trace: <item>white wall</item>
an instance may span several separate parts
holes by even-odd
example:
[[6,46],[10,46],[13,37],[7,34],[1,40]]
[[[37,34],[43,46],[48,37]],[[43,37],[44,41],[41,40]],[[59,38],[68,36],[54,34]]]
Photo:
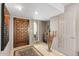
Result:
[[10,45],[10,50],[14,49],[13,48],[13,38],[14,40],[13,35],[14,35],[13,32],[13,16],[10,16],[10,29],[9,33],[10,37],[9,35],[10,43],[9,47]]
[[35,21],[31,20],[30,19],[28,31],[29,33],[29,43],[32,44],[33,44],[34,40],[33,28],[33,22]]

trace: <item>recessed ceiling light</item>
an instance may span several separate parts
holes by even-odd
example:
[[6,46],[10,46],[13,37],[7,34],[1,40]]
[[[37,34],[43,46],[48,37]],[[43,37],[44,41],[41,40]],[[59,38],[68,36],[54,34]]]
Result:
[[38,13],[39,12],[35,11],[35,15],[38,15]]
[[20,12],[22,10],[22,6],[16,6],[16,10],[17,8]]

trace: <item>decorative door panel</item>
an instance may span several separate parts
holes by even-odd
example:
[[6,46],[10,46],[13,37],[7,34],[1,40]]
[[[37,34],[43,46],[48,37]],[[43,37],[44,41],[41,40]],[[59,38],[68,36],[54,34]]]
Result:
[[29,39],[28,30],[29,20],[26,19],[14,18],[14,47],[22,46],[25,45],[29,44]]

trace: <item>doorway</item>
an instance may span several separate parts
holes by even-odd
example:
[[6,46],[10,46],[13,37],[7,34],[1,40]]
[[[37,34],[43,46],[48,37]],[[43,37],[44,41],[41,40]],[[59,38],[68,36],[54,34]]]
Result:
[[18,18],[14,17],[14,48],[17,47],[27,45],[29,44],[29,35],[28,30],[29,24],[29,20],[25,19]]

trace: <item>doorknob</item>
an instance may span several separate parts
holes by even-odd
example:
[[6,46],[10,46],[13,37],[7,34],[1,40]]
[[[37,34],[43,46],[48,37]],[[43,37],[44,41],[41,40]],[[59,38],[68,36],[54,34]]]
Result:
[[75,39],[75,37],[71,37],[71,39]]

